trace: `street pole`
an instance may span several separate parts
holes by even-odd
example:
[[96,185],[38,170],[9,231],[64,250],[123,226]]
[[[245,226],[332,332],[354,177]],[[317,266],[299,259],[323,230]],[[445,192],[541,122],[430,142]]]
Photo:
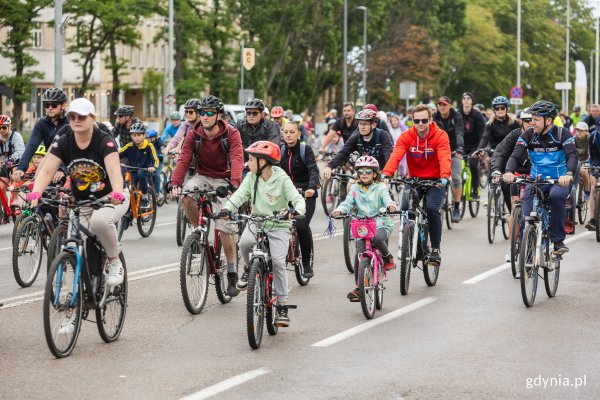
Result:
[[[521,0],[518,0],[517,3],[517,79],[516,86],[521,87]],[[515,112],[518,113],[519,109],[519,105],[515,105]]]
[[595,50],[592,50],[590,54],[590,61],[589,74],[590,78],[589,87],[590,88],[589,93],[590,98],[589,99],[590,104],[594,104],[594,56]]
[[[567,0],[566,21],[567,19],[566,28],[566,51],[565,49],[566,54],[565,73],[565,82],[569,82],[569,65],[570,59],[569,61],[570,45],[570,0]],[[563,109],[568,116],[569,112],[569,90],[565,88],[564,94],[564,98]]]
[[174,7],[173,0],[169,0],[168,27],[168,43],[169,47],[168,76],[168,89],[169,103],[168,110],[170,114],[174,109],[174,79],[173,75],[174,71],[174,41],[173,37],[174,33],[173,30],[174,20]]
[[63,29],[62,24],[62,0],[55,0],[55,64],[55,76],[54,87],[62,89],[63,85],[62,68],[62,33]]
[[598,84],[600,77],[600,9],[599,11],[600,6],[600,2],[598,0],[596,10],[596,38],[595,61],[595,68],[594,91],[594,104],[598,104],[599,100]]
[[244,68],[243,64],[244,60],[243,59],[243,55],[245,43],[246,42],[242,39],[240,45],[241,43],[240,69],[241,67],[241,89],[243,92],[244,88]]
[[364,30],[363,34],[364,38],[364,45],[363,54],[364,58],[363,65],[363,105],[367,103],[367,53],[368,49],[367,32],[367,18],[368,10],[366,6],[358,6],[357,9],[364,11]]
[[344,103],[348,101],[348,79],[347,58],[347,29],[348,7],[348,0],[344,0],[343,25],[343,101]]

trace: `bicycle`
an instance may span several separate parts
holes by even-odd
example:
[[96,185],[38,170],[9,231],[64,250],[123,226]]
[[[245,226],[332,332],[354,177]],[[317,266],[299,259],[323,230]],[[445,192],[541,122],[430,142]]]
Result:
[[321,201],[324,211],[327,216],[344,200],[347,194],[347,185],[350,180],[354,179],[353,175],[344,173],[344,167],[336,167],[333,171],[330,178],[324,180],[321,190]]
[[[122,284],[110,287],[106,283],[104,271],[110,266],[102,245],[90,231],[80,224],[80,212],[82,207],[90,207],[97,209],[109,203],[106,199],[77,200],[70,197],[63,200],[50,200],[42,199],[42,203],[57,206],[64,206],[72,210],[70,235],[61,246],[61,251],[53,260],[45,287],[43,303],[43,319],[46,342],[52,354],[58,358],[69,356],[75,347],[80,332],[82,320],[87,319],[90,311],[95,309],[96,323],[100,336],[106,344],[117,340],[122,331],[126,314],[128,290],[126,266],[124,256],[120,252],[119,257],[124,269],[124,279]],[[74,325],[72,332],[61,332],[66,323]],[[81,232],[88,238],[82,239]]]
[[487,236],[490,244],[494,243],[496,233],[496,229],[499,224],[502,226],[503,235],[506,240],[509,239],[508,232],[508,224],[505,215],[505,210],[506,206],[502,190],[501,183],[492,181],[489,185],[487,209]]
[[595,188],[593,188],[594,194],[594,210],[595,228],[596,238],[597,242],[600,242],[600,182],[600,166],[590,166],[590,174],[596,178],[597,182]]
[[[582,225],[586,223],[587,216],[588,212],[588,202],[585,195],[585,188],[583,179],[580,174],[576,187],[576,199],[575,206],[577,210],[578,222]],[[589,163],[585,163],[581,165],[581,169],[586,169],[589,171]]]
[[172,150],[167,153],[167,155],[163,161],[163,168],[160,175],[160,182],[163,195],[163,204],[168,204],[169,200],[169,184],[171,180],[173,171],[174,171],[176,164],[175,156],[178,155],[178,152]]
[[542,180],[537,180],[517,178],[515,182],[526,184],[532,188],[533,200],[533,207],[531,213],[525,217],[525,221],[518,264],[520,272],[521,293],[524,304],[528,307],[532,306],[536,297],[539,269],[543,268],[543,279],[548,297],[555,297],[560,275],[560,261],[562,257],[557,254],[552,254],[550,248],[551,242],[549,236],[549,223],[551,215],[549,200],[540,187],[546,185],[552,185],[556,182],[552,179]]
[[425,210],[426,199],[424,195],[423,204],[421,207],[417,190],[419,188],[440,188],[441,182],[433,180],[427,180],[416,178],[402,178],[401,180],[405,185],[405,192],[407,195],[408,209],[401,212],[401,227],[398,244],[398,257],[400,261],[400,291],[403,296],[408,293],[411,271],[412,268],[417,268],[420,260],[425,281],[428,286],[434,286],[437,282],[439,275],[439,264],[429,262],[430,252],[428,243],[429,233],[429,227],[427,217]]
[[525,186],[522,184],[520,184],[520,193],[519,200],[515,201],[513,206],[512,225],[511,236],[510,234],[511,242],[511,270],[512,274],[515,279],[519,279],[518,268],[518,263],[520,250],[521,236],[520,222],[522,217],[522,201],[524,194]]
[[[121,165],[127,170],[124,181],[125,185],[130,191],[130,206],[127,212],[121,219],[118,225],[118,237],[119,241],[122,239],[123,233],[132,223],[134,218],[136,220],[138,231],[142,237],[149,237],[153,231],[157,215],[157,202],[156,193],[149,181],[148,186],[148,207],[142,209],[141,202],[143,196],[142,192],[133,181],[130,171],[141,171],[148,172],[147,168]],[[149,179],[152,179],[151,174]]]
[[[193,190],[183,191],[181,195],[195,195],[199,212],[198,225],[185,240],[180,258],[180,285],[183,301],[186,308],[191,314],[197,315],[203,310],[207,298],[209,282],[209,274],[213,277],[216,293],[220,302],[224,304],[231,302],[231,297],[227,293],[227,262],[220,238],[220,232],[215,229],[213,243],[209,241],[211,218],[213,217],[212,206],[215,196],[222,197],[227,197],[227,187],[220,187],[213,191],[194,187]],[[236,268],[239,261],[239,250],[237,253]],[[180,199],[179,204],[184,203]]]
[[[15,223],[20,211],[18,207],[10,206],[10,202],[6,195],[4,190],[0,190],[0,225],[7,224],[11,219]],[[2,174],[10,177],[12,168],[16,166],[12,161],[6,161],[0,168],[4,172]],[[8,178],[0,178],[1,181],[2,179],[8,188],[10,182]]]
[[478,214],[480,206],[479,196],[480,196],[481,189],[477,184],[477,197],[476,199],[472,197],[472,193],[473,183],[472,173],[468,161],[472,158],[479,158],[471,155],[464,155],[462,162],[462,192],[461,201],[462,205],[461,218],[464,217],[466,202],[469,206],[469,211],[472,218],[476,218]]
[[[297,281],[301,286],[306,286],[309,282],[311,278],[306,278],[303,276],[304,272],[303,260],[297,230],[297,219],[292,219],[292,226],[290,229],[290,236],[287,256],[286,257],[286,270],[289,265],[293,270]],[[310,259],[311,271],[314,264],[314,245],[310,228],[308,226],[308,230],[311,240],[311,250]],[[299,194],[304,195],[304,191],[298,188]]]

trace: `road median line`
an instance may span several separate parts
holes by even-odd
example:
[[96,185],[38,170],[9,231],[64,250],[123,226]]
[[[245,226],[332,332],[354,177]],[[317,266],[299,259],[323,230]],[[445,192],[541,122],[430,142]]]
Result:
[[187,396],[180,400],[204,400],[231,389],[244,383],[272,372],[266,368],[259,368],[232,377]]

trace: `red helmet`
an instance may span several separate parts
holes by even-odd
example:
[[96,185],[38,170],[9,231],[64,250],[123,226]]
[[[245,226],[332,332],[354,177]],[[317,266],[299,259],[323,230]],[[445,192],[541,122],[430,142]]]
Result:
[[373,122],[376,122],[377,118],[377,116],[376,112],[370,109],[363,109],[355,116],[356,120],[365,120]]
[[252,155],[258,158],[263,158],[272,164],[279,164],[281,157],[281,152],[279,146],[269,141],[257,141],[249,146],[246,150],[247,153]]
[[6,115],[0,115],[0,125],[11,125],[11,118]]
[[373,104],[366,104],[363,108],[363,110],[373,110],[376,114],[379,111],[377,107]]
[[272,108],[271,113],[271,117],[274,118],[279,118],[284,116],[284,109],[280,106],[276,106]]

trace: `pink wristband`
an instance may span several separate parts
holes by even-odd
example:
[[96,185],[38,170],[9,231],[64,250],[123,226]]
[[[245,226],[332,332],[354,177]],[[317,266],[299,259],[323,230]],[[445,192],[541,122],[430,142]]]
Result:
[[122,202],[125,200],[125,196],[121,193],[117,192],[111,192],[110,196],[108,196],[112,199]]
[[38,200],[42,197],[41,196],[40,192],[32,192],[27,195],[26,199],[30,202],[34,200]]

